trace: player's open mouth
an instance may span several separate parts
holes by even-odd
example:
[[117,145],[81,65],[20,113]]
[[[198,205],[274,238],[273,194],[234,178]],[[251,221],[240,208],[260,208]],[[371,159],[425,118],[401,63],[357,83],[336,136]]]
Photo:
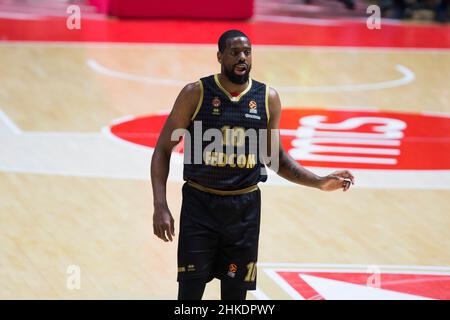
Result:
[[234,70],[234,71],[236,74],[241,76],[245,74],[248,68],[246,64],[237,64],[239,65],[235,65]]

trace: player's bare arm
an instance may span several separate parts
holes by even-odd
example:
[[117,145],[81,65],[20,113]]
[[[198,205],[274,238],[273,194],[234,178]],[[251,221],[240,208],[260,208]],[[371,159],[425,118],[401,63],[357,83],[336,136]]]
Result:
[[[317,175],[303,167],[286,152],[282,146],[279,133],[279,125],[281,113],[281,104],[279,96],[276,90],[270,87],[269,98],[269,106],[270,118],[268,126],[269,134],[276,135],[275,139],[279,142],[279,161],[277,174],[286,179],[294,183],[316,188],[325,191],[333,191],[339,189],[348,190],[353,183],[354,185],[354,176],[347,170],[337,171],[323,177]],[[268,149],[270,155],[270,143],[271,139],[269,137],[268,142],[269,146]]]
[[154,234],[166,242],[173,239],[175,233],[174,220],[168,206],[166,196],[166,184],[169,171],[171,154],[172,150],[180,141],[172,141],[171,137],[173,132],[177,129],[186,129],[189,125],[191,118],[194,113],[200,98],[201,91],[200,84],[197,82],[186,85],[181,91],[178,96],[162,130],[152,157],[151,166],[151,176],[154,204],[153,224]]

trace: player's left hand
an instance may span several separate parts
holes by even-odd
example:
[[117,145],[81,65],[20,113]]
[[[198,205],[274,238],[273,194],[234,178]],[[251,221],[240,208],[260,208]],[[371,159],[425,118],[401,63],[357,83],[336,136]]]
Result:
[[320,183],[319,189],[325,191],[332,191],[340,189],[344,189],[342,190],[346,192],[355,181],[354,176],[347,170],[343,170],[341,171],[336,171],[322,178],[322,180]]

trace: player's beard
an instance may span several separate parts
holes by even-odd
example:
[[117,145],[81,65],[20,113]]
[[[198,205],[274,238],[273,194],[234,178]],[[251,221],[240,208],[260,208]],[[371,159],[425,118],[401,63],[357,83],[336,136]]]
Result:
[[234,73],[234,69],[235,67],[234,65],[230,71],[226,66],[223,67],[225,76],[233,83],[238,84],[245,84],[249,79],[249,75],[251,70],[251,66],[249,64],[248,68],[245,73],[241,76]]

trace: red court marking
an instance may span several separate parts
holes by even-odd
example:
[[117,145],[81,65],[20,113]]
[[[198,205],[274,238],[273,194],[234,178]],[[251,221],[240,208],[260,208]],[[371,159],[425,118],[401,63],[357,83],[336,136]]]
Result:
[[[402,170],[450,170],[450,118],[443,116],[431,116],[412,113],[380,112],[346,111],[314,109],[283,109],[280,125],[282,131],[282,142],[285,150],[291,151],[291,155],[295,157],[292,151],[296,148],[301,151],[305,146],[295,146],[295,140],[302,142],[311,140],[307,138],[295,136],[298,128],[308,128],[314,130],[314,136],[322,134],[327,130],[331,136],[340,135],[381,135],[384,130],[386,134],[402,135],[400,138],[364,138],[363,142],[370,140],[393,142],[399,145],[368,145],[363,143],[325,142],[314,143],[312,147],[328,147],[327,151],[311,151],[313,159],[302,157],[296,158],[302,165],[314,167],[340,168],[344,167],[348,168]],[[151,148],[155,147],[160,132],[168,115],[151,115],[123,122],[112,126],[111,131],[114,135],[126,141]],[[300,127],[299,120],[304,120],[312,116],[322,116],[320,126],[328,127],[325,129],[303,125]],[[350,157],[357,159],[352,162],[326,160],[323,156]],[[359,149],[350,152],[335,148],[330,151],[329,147],[346,148],[358,148],[370,149],[371,154],[364,153]],[[386,129],[386,126],[393,126],[401,122],[406,128],[394,128]],[[377,151],[380,149],[384,149],[394,153],[394,155],[387,155]],[[368,162],[360,157],[376,158],[376,162]],[[335,129],[344,125],[347,124],[347,128]],[[182,152],[182,148],[178,147],[175,151]],[[383,163],[387,161],[394,162],[390,164]]]
[[314,25],[270,22],[251,22],[215,20],[115,20],[111,19],[97,20],[81,19],[81,30],[67,30],[65,18],[43,18],[39,20],[19,20],[0,18],[0,40],[43,41],[133,42],[140,43],[180,43],[203,44],[216,44],[218,38],[223,31],[229,29],[239,29],[248,34],[254,44],[277,45],[324,46],[381,47],[408,48],[450,48],[450,25],[383,25],[381,30],[369,30],[366,26],[365,21],[344,21],[336,25]]
[[[450,276],[446,275],[412,274],[398,274],[380,273],[380,288],[383,289],[435,299],[450,300]],[[368,279],[374,274],[366,273],[327,272],[292,272],[278,271],[277,273],[302,296],[306,299],[315,297],[318,293],[308,285],[305,286],[305,281],[301,279],[301,275],[307,275],[346,282],[354,284],[367,285]]]

